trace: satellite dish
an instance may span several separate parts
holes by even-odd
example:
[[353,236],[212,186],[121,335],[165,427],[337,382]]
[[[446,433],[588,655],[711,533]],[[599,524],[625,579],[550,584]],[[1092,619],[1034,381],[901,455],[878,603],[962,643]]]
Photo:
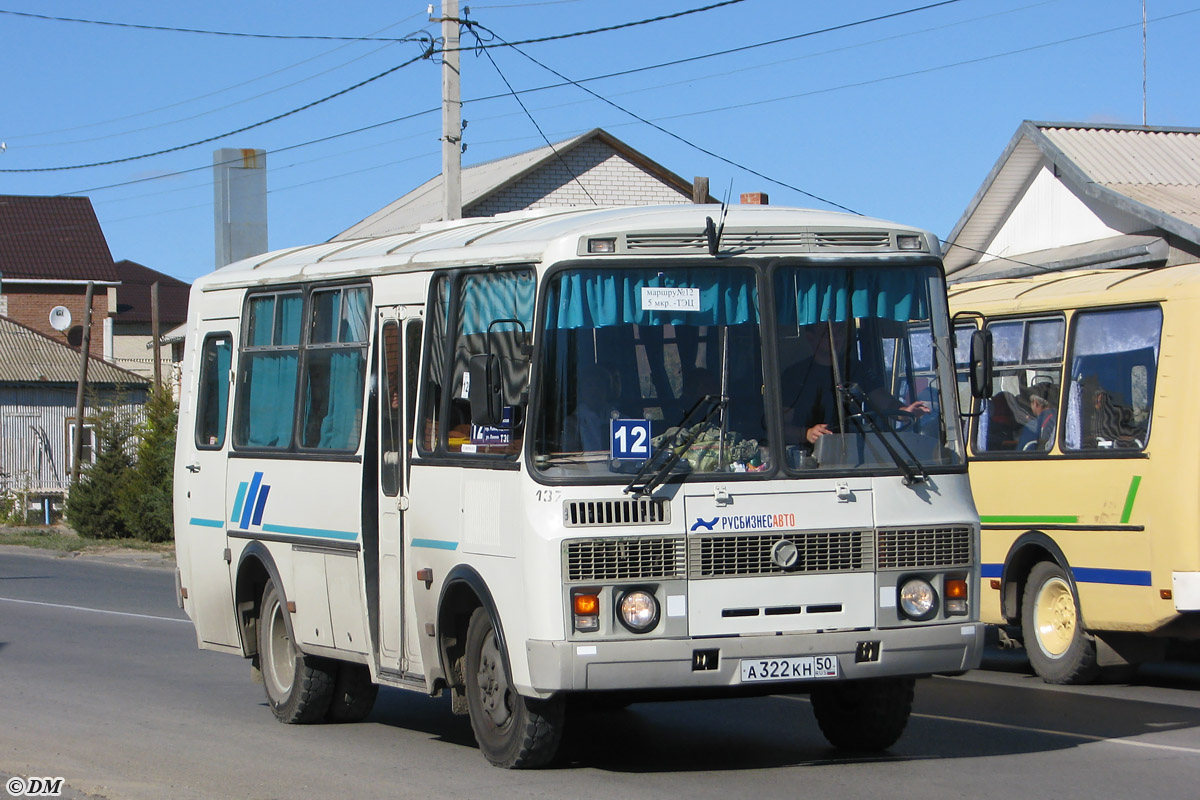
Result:
[[58,305],[51,309],[49,316],[49,322],[52,328],[58,331],[64,331],[71,326],[72,318],[69,309],[62,305]]

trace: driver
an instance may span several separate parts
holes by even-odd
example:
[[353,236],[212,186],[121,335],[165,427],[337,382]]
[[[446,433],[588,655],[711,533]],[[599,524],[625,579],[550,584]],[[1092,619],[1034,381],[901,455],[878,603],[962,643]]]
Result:
[[[846,322],[824,322],[803,327],[801,337],[807,345],[807,354],[782,372],[781,383],[784,411],[784,433],[786,442],[797,442],[811,446],[822,436],[832,433],[839,420],[832,353],[845,354],[847,327]],[[880,385],[868,388],[875,380],[870,378],[863,387],[870,409],[887,416],[903,413],[918,417],[930,411],[929,402],[918,400],[904,405]],[[838,362],[842,383],[851,381],[849,366],[844,358]]]

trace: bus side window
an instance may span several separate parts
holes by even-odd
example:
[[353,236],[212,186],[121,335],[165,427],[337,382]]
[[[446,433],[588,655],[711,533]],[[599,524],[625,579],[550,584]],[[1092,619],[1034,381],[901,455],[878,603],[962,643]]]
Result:
[[1066,415],[1065,449],[1077,451],[1140,450],[1145,448],[1149,437],[1163,313],[1156,307],[1082,312],[1076,315],[1069,359],[1071,380]]
[[1057,437],[1062,377],[1062,368],[1066,325],[1063,317],[1059,315],[1024,319],[989,320],[987,327],[992,332],[994,345],[993,395],[986,403],[976,426],[975,451],[981,453],[1018,453],[1033,455],[1050,451]]
[[226,428],[229,386],[229,370],[231,361],[232,341],[229,333],[208,336],[202,346],[200,370],[198,385],[195,442],[199,449],[220,449],[224,444]]

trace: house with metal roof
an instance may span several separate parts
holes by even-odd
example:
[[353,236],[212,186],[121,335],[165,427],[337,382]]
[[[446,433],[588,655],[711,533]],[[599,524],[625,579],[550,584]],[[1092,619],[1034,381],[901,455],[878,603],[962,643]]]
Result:
[[[61,496],[69,486],[75,426],[76,394],[81,352],[32,328],[0,316],[0,491],[15,491],[34,497]],[[96,442],[94,426],[95,415],[104,407],[113,407],[119,414],[140,415],[150,383],[141,376],[94,357],[89,360],[84,422],[84,457],[92,461]]]
[[1200,129],[1040,122],[1023,122],[948,237],[944,261],[949,280],[954,282],[1016,277],[1071,269],[1163,266],[1200,261]]
[[[597,128],[569,139],[511,156],[462,169],[462,217],[486,217],[510,211],[571,206],[611,206],[680,204],[693,202],[693,185],[602,129]],[[440,174],[337,235],[330,241],[343,241],[415,231],[422,224],[442,220],[442,178]],[[701,202],[717,202],[705,192]]]
[[[158,271],[129,260],[120,260],[114,265],[120,284],[117,295],[118,301],[112,327],[113,350],[111,360],[117,365],[148,378],[153,377],[152,286],[158,284],[158,308],[160,336],[186,322],[190,285]],[[177,346],[168,345],[160,356],[161,362],[160,368],[162,376],[169,376],[182,357],[182,341]]]

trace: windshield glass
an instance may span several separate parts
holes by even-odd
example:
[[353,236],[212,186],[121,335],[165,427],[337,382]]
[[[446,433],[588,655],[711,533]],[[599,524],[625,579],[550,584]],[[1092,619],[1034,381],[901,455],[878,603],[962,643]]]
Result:
[[[548,280],[542,348],[540,412],[536,420],[535,465],[546,477],[634,476],[664,441],[681,452],[671,472],[721,474],[759,472],[769,468],[759,307],[755,270],[741,267],[656,266],[652,268],[592,268],[561,271]],[[687,416],[700,403],[703,413]]]
[[954,403],[954,363],[947,336],[942,281],[935,267],[876,267],[844,268],[786,266],[775,269],[773,276],[785,466],[798,470],[914,470],[962,463],[961,439],[956,425],[946,425]]

